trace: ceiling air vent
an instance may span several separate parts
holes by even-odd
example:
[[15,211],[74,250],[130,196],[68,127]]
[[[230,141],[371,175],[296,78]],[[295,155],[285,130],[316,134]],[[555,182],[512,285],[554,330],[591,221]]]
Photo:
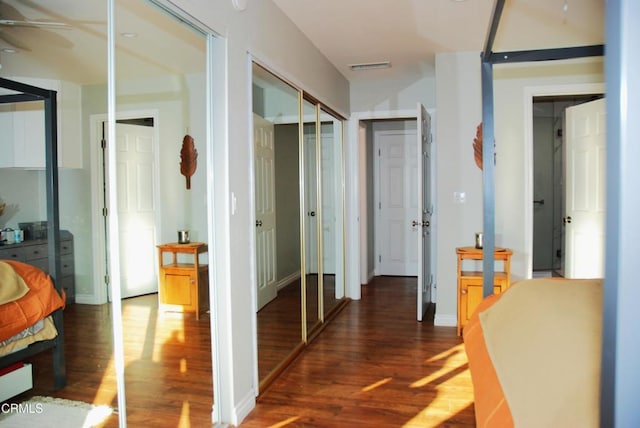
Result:
[[389,68],[391,67],[391,63],[388,61],[384,61],[380,62],[364,63],[357,64],[353,64],[349,65],[350,69],[353,71],[360,71],[376,69],[380,69]]

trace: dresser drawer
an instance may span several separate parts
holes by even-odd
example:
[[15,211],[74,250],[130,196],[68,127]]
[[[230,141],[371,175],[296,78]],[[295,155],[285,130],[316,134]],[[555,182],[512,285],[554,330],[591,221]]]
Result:
[[71,240],[65,240],[60,242],[60,254],[62,255],[73,254],[73,241]]
[[69,254],[61,256],[60,261],[61,276],[64,277],[69,276],[73,276],[74,274],[74,258],[73,254]]
[[8,246],[4,247],[0,247],[0,259],[12,260],[19,261],[23,261],[25,260],[23,248],[21,247],[15,247]]
[[28,263],[40,269],[46,273],[49,273],[49,265],[48,258],[43,258],[39,259],[36,259],[27,261],[27,264]]
[[31,261],[48,257],[48,247],[46,243],[41,244],[25,246],[21,249],[24,253],[24,257],[27,262],[31,262]]
[[66,304],[70,304],[75,303],[75,281],[73,276],[68,277],[63,277],[60,282],[60,284],[66,295]]

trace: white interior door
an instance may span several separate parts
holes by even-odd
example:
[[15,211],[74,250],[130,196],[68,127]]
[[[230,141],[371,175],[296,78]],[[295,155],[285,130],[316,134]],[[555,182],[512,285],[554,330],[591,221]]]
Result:
[[156,194],[156,147],[153,127],[116,123],[116,159],[120,254],[121,276],[121,292],[123,298],[158,292],[156,257],[156,211],[157,207]]
[[254,154],[255,186],[256,250],[257,311],[277,296],[276,230],[275,183],[275,149],[274,128],[273,124],[258,115],[253,114],[254,128]]
[[377,275],[416,276],[418,273],[418,254],[416,250],[419,240],[419,227],[411,224],[416,218],[416,213],[420,212],[419,205],[420,201],[416,199],[418,188],[419,159],[416,155],[416,130],[404,130],[402,131],[380,131],[375,133],[375,149],[378,156],[378,170],[377,179],[378,183],[377,202],[379,213],[376,226]]
[[323,274],[336,274],[336,255],[339,253],[336,247],[338,240],[336,239],[337,219],[336,208],[341,206],[338,196],[340,194],[339,189],[338,175],[336,173],[336,148],[334,138],[333,125],[323,125],[321,135],[321,175],[322,191],[321,195],[322,201],[322,220]]
[[431,283],[433,278],[431,264],[431,223],[432,219],[431,174],[431,157],[430,153],[431,133],[431,118],[422,104],[418,104],[417,127],[417,156],[420,160],[417,177],[418,187],[416,195],[419,204],[415,213],[416,217],[412,224],[417,226],[420,236],[419,242],[417,243],[418,263],[417,296],[417,321],[422,321],[425,313],[431,301]]
[[318,251],[317,194],[317,163],[316,165],[317,154],[315,126],[308,128],[309,132],[305,129],[304,141],[305,185],[304,197],[306,221],[305,220],[306,236],[305,243],[306,251],[305,255],[306,265],[306,273],[311,274],[318,274]]
[[606,119],[605,98],[566,109],[566,128],[567,132],[566,149],[566,211],[564,219],[565,225],[565,278],[602,278],[604,274],[605,204],[605,184],[606,140],[605,125]]

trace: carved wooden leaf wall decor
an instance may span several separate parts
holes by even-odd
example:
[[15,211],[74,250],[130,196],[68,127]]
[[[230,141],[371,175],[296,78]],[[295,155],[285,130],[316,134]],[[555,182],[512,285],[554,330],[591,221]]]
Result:
[[180,173],[186,177],[186,188],[189,189],[191,188],[190,177],[195,173],[197,166],[197,151],[195,148],[194,139],[189,135],[185,135],[183,139],[182,147],[180,153],[181,160],[180,167]]
[[476,136],[473,141],[474,157],[475,163],[482,171],[483,167],[483,141],[482,126],[481,122],[477,127]]

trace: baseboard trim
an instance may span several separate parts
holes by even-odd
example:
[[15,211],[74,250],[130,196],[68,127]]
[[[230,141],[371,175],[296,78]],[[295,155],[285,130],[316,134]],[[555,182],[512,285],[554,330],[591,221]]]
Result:
[[75,297],[75,303],[82,304],[87,304],[96,305],[104,303],[105,302],[99,302],[97,301],[97,297],[93,294],[76,294]]
[[280,290],[288,285],[293,282],[300,279],[301,277],[301,272],[297,271],[277,281],[276,286],[276,290]]
[[255,395],[253,390],[250,390],[245,397],[238,404],[234,409],[234,417],[232,423],[235,426],[239,426],[240,424],[249,414],[255,407],[256,403]]
[[452,327],[456,327],[457,325],[457,316],[449,314],[436,314],[434,318],[434,325],[437,326]]

